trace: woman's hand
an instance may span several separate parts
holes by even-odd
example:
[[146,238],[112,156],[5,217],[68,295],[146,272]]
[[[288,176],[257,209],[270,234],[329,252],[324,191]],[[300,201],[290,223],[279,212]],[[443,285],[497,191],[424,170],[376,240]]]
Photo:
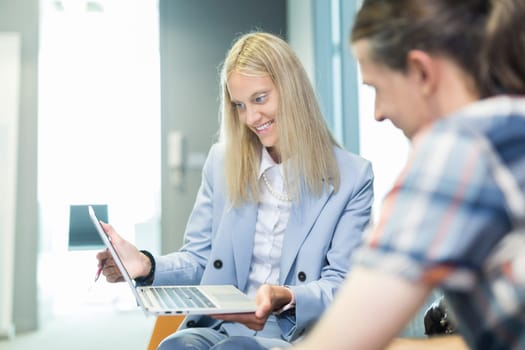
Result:
[[[147,257],[143,254],[132,244],[124,239],[119,235],[117,233],[111,225],[100,222],[104,230],[108,235],[112,244],[124,265],[131,278],[135,278],[148,275],[151,268],[151,263]],[[108,250],[106,250],[99,252],[96,256],[99,266],[103,266],[102,274],[105,276],[108,282],[118,282],[125,281],[119,269]]]
[[274,311],[278,310],[283,306],[289,303],[292,299],[292,293],[288,288],[280,286],[264,284],[259,289],[256,295],[255,301],[258,309],[253,313],[218,314],[214,315],[210,315],[210,317],[226,321],[242,323],[248,328],[259,331],[263,329],[267,319]]

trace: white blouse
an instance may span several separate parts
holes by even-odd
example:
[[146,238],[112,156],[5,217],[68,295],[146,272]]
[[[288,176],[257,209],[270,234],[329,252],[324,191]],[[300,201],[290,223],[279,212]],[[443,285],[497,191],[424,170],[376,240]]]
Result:
[[247,294],[253,297],[262,284],[278,284],[279,278],[279,272],[284,232],[286,229],[290,212],[291,202],[286,195],[282,165],[274,162],[267,150],[263,146],[259,175],[260,195],[255,232],[252,260],[248,280]]

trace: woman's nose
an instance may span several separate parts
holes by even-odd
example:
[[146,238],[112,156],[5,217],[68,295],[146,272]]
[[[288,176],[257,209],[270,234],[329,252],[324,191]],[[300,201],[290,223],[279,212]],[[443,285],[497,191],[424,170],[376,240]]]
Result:
[[257,122],[261,117],[261,115],[257,107],[253,106],[247,106],[246,109],[246,119],[247,123],[252,124],[256,124]]

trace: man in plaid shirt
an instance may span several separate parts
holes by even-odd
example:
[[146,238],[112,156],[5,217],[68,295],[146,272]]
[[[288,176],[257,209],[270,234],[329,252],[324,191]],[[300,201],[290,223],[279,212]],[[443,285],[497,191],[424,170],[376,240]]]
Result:
[[[459,331],[472,349],[525,349],[525,58],[525,2],[521,0],[499,0],[495,2],[476,0],[449,1],[445,0],[365,0],[355,20],[351,38],[353,50],[359,62],[364,83],[376,89],[375,117],[379,121],[388,119],[411,139],[413,147],[409,160],[390,193],[386,196],[378,224],[367,233],[364,244],[354,255],[353,268],[333,304],[306,339],[297,345],[297,350],[318,349],[383,349],[395,338],[435,287],[442,289],[458,321]],[[433,349],[431,339],[413,347],[397,341],[388,347]],[[434,343],[448,350],[453,346],[439,338]],[[479,101],[483,96],[508,94]]]
[[[525,231],[508,235],[525,223],[525,100],[521,98],[497,97],[473,104],[419,132],[414,139],[413,150],[404,170],[384,202],[382,214],[378,225],[368,234],[366,243],[355,256],[360,266],[389,273],[401,278],[430,286],[441,286],[458,319],[459,329],[470,345],[480,349],[504,349],[512,345],[517,349],[525,349],[525,243]],[[505,254],[505,259],[496,262],[496,251]],[[509,247],[501,243],[505,237],[513,243]],[[521,254],[514,257],[513,250]]]

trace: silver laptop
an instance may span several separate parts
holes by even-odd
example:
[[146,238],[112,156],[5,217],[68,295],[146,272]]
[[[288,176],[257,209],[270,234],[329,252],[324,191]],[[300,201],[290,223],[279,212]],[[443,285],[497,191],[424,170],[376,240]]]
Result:
[[103,229],[93,210],[92,206],[89,206],[89,215],[99,234],[102,240],[107,247],[113,258],[123,277],[130,287],[134,295],[139,306],[148,314],[164,315],[207,314],[239,313],[254,312],[256,309],[255,301],[242,292],[233,285],[203,285],[181,286],[142,286],[137,287],[129,275],[108,236]]

